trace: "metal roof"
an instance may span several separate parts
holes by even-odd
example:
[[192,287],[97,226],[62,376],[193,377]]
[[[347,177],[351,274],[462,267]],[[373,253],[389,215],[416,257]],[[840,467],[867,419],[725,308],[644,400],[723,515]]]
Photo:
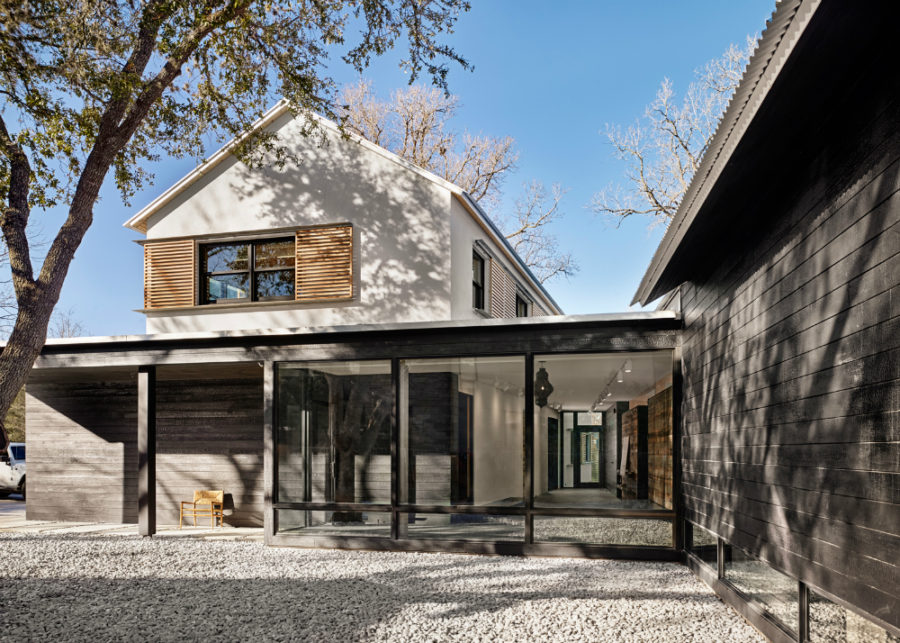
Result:
[[651,261],[632,301],[644,305],[664,294],[669,288],[660,288],[660,278],[669,265],[677,248],[695,221],[697,215],[789,57],[800,37],[820,5],[822,0],[782,0],[778,4],[762,35],[739,84],[709,143],[700,165],[681,203]]

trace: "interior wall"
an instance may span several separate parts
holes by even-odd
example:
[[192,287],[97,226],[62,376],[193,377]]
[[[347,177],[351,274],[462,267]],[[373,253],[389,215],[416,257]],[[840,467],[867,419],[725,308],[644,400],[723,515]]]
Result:
[[478,381],[471,385],[474,392],[473,417],[474,504],[486,504],[508,498],[521,498],[523,494],[524,454],[523,446],[524,418],[524,401],[515,388],[504,392],[490,383]]

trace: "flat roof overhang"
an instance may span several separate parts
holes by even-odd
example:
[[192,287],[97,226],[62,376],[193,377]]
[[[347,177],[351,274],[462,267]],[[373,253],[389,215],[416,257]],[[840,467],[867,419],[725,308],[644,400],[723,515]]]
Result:
[[431,322],[282,329],[257,332],[241,331],[54,339],[48,340],[34,366],[35,371],[72,368],[132,367],[176,364],[281,361],[319,359],[355,359],[415,356],[443,356],[540,352],[571,352],[605,350],[653,350],[675,347],[681,325],[680,315],[670,311],[465,321]]
[[713,268],[729,264],[735,255],[750,249],[785,211],[785,205],[795,203],[806,188],[817,183],[829,163],[843,159],[859,144],[854,138],[867,121],[881,116],[900,90],[900,76],[885,71],[884,61],[893,60],[900,5],[877,4],[877,13],[869,3],[821,3],[816,0],[785,0],[775,12],[701,164],[634,297],[634,302],[646,304],[677,288],[681,283],[704,277]]

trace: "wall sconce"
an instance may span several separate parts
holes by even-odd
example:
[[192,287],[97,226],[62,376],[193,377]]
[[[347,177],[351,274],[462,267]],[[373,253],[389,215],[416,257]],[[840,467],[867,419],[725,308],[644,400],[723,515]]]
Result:
[[617,372],[616,381],[620,383],[624,382],[624,375],[622,370],[621,369]]
[[541,361],[540,366],[535,378],[534,389],[535,403],[540,407],[546,406],[549,397],[552,393],[554,389],[550,383],[548,374],[544,366],[545,362]]
[[627,373],[631,373],[632,371],[632,360],[628,358],[625,362],[624,368],[624,372]]

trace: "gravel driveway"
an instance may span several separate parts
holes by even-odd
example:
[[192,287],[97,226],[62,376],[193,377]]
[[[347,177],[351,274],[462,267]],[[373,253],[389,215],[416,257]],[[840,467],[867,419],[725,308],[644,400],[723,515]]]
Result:
[[383,553],[267,548],[258,543],[108,536],[0,534],[0,634],[1,640],[227,640],[390,641],[667,641],[763,641],[759,635],[684,567],[677,564],[403,553]]

